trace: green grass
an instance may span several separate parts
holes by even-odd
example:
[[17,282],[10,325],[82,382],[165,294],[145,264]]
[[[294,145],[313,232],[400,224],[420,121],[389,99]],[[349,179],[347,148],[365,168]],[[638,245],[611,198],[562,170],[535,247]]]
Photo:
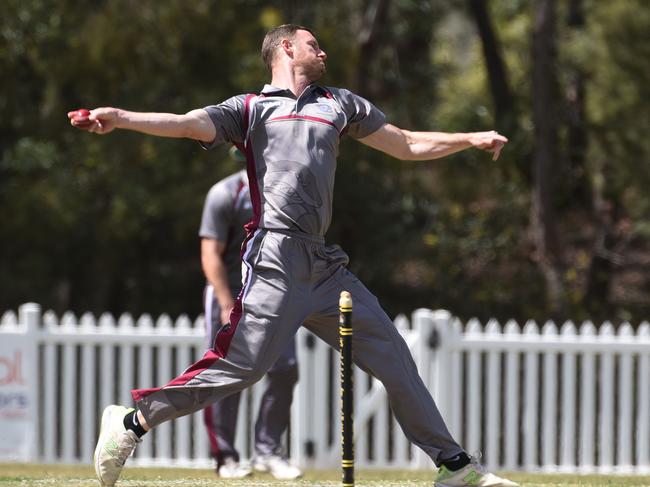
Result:
[[[296,481],[277,481],[266,475],[261,474],[244,480],[218,480],[212,470],[151,468],[127,468],[116,487],[281,487],[334,487],[340,485],[340,475],[338,471],[308,471],[303,479]],[[0,487],[25,487],[29,486],[58,487],[98,487],[92,467],[86,466],[0,464]],[[507,476],[520,483],[522,487],[643,486],[650,487],[650,476],[596,476],[525,474],[520,473]],[[433,487],[433,473],[429,471],[387,471],[370,470],[356,472],[357,486]]]

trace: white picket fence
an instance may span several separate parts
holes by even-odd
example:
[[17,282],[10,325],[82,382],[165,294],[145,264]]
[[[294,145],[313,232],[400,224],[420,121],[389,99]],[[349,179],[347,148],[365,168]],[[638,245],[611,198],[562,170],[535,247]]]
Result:
[[[445,311],[416,310],[410,323],[406,316],[397,317],[395,324],[409,345],[422,376],[455,437],[469,452],[480,451],[489,469],[563,472],[650,473],[650,324],[644,322],[635,332],[628,323],[617,328],[606,322],[597,329],[592,323],[537,326],[533,321],[525,324],[488,322],[485,328],[475,319],[463,324]],[[201,316],[193,322],[184,316],[174,322],[165,315],[155,320],[146,315],[135,320],[127,314],[121,317],[64,314],[60,319],[52,312],[41,313],[39,305],[25,304],[17,314],[8,311],[0,319],[0,344],[11,344],[13,339],[33,358],[22,380],[33,387],[36,422],[26,436],[34,440],[28,461],[51,463],[88,463],[92,456],[102,406],[111,403],[131,404],[130,389],[164,384],[202,354],[204,326]],[[296,389],[287,446],[293,461],[306,468],[336,468],[340,463],[340,435],[338,354],[303,329],[297,334],[300,380]],[[391,414],[382,385],[355,368],[355,448],[358,467],[432,468],[429,458],[408,443]],[[160,426],[138,447],[132,465],[211,467],[202,415],[196,414]],[[237,434],[238,448],[245,458],[252,454],[254,416],[265,384],[261,382],[252,387],[242,400]],[[0,366],[13,359],[0,357]],[[0,367],[0,397],[3,382]]]

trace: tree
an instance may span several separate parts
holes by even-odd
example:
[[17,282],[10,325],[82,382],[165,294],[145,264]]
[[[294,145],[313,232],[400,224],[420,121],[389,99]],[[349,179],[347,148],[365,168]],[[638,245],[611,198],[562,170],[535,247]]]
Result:
[[546,283],[548,309],[551,313],[557,315],[566,310],[565,287],[563,281],[563,258],[564,252],[559,233],[558,216],[555,205],[554,197],[559,160],[558,147],[558,96],[556,66],[556,11],[555,0],[540,0],[535,3],[533,41],[533,97],[533,118],[535,129],[535,139],[531,218],[531,229],[537,252],[536,256]]

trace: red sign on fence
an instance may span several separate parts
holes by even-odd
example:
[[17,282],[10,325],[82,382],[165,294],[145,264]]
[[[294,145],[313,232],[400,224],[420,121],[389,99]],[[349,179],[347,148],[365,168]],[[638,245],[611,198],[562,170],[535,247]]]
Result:
[[0,341],[0,432],[0,461],[32,461],[34,452],[36,415],[36,385],[31,364],[28,358],[34,356],[35,344],[35,338],[23,328],[23,332],[2,334]]

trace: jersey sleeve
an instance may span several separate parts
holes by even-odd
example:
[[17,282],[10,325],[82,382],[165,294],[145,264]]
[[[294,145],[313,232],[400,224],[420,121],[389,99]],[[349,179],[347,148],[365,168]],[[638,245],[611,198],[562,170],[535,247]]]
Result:
[[233,203],[232,198],[227,189],[226,185],[217,183],[210,190],[207,195],[204,203],[199,232],[199,237],[213,239],[222,242],[226,242],[228,238],[228,234],[232,213]]
[[205,149],[211,149],[225,142],[236,144],[242,143],[245,137],[243,133],[245,104],[245,95],[237,95],[217,105],[211,105],[203,108],[208,114],[216,130],[216,138],[210,143],[201,142],[201,146]]
[[362,97],[357,95],[350,91],[345,89],[332,89],[332,94],[341,106],[347,118],[347,125],[345,129],[346,133],[355,138],[362,138],[371,134],[380,128],[385,124],[385,114],[370,102]]

